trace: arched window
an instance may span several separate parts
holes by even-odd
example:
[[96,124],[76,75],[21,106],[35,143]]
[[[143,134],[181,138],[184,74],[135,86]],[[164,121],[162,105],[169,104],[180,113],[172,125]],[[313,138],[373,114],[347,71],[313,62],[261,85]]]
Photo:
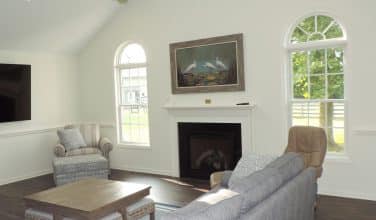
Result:
[[126,44],[120,47],[115,57],[115,70],[117,114],[117,119],[118,139],[119,143],[127,145],[137,145],[149,146],[149,128],[148,105],[147,76],[146,54],[142,46],[136,43],[129,43],[131,44]]
[[336,20],[331,17],[324,15],[315,15],[306,18],[297,23],[291,31],[287,40],[287,47],[289,60],[288,77],[289,81],[288,90],[288,96],[290,124],[294,126],[298,125],[323,127],[326,131],[328,140],[328,151],[335,153],[344,153],[345,139],[345,67],[344,63],[346,39],[343,27]]

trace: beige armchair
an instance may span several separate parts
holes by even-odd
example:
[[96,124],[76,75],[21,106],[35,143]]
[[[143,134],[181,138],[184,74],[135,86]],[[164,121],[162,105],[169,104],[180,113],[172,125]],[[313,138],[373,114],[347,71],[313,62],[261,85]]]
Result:
[[295,126],[290,128],[289,132],[288,143],[285,152],[295,152],[301,154],[304,159],[305,167],[312,167],[316,168],[316,176],[317,178],[321,177],[323,170],[323,164],[327,149],[327,138],[324,129],[318,127],[302,126]]
[[93,154],[101,154],[109,160],[109,153],[113,148],[111,141],[107,138],[100,136],[100,128],[98,124],[83,124],[79,125],[68,125],[63,128],[73,128],[75,127],[79,128],[82,135],[87,145],[87,147],[77,149],[69,151],[67,151],[63,145],[59,143],[55,146],[54,151],[55,156],[60,157],[74,156],[78,155]]

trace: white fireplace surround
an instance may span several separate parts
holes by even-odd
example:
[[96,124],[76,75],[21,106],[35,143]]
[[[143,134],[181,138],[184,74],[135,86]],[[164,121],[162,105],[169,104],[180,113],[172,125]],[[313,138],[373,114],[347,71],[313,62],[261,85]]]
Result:
[[171,153],[173,171],[172,169],[172,176],[180,177],[179,160],[178,122],[197,123],[241,123],[241,131],[242,153],[243,155],[254,151],[253,137],[252,112],[255,108],[255,104],[245,105],[175,105],[167,104],[163,107],[169,112],[169,125],[170,143],[173,147]]

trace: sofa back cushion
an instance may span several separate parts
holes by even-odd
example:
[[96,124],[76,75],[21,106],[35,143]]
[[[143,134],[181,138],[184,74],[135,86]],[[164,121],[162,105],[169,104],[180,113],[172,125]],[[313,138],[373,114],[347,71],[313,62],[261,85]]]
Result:
[[312,208],[316,199],[317,186],[316,182],[315,169],[310,167],[304,170],[291,180],[286,183],[282,187],[256,206],[240,217],[240,220],[260,219],[277,220],[314,220],[314,209]]
[[278,157],[273,155],[251,154],[247,154],[249,155],[245,155],[240,159],[231,175],[231,176],[228,181],[228,185],[231,185],[238,181],[239,181],[243,180],[241,179],[248,176],[254,172],[262,169],[269,163],[277,158]]
[[300,154],[292,152],[289,152],[279,157],[275,160],[267,165],[266,167],[269,168],[273,168],[277,169],[280,174],[282,175],[284,183],[290,180],[294,177],[298,175],[304,168],[304,160]]
[[276,168],[265,168],[255,172],[249,176],[242,179],[242,181],[237,181],[230,185],[230,190],[234,191],[240,194],[243,198],[242,204],[240,209],[240,213],[243,214],[247,212],[252,208],[265,199],[278,189],[283,185],[283,178]]
[[168,220],[196,220],[219,219],[238,219],[240,216],[239,210],[241,206],[242,202],[242,197],[237,193],[228,189],[218,187],[205,194],[182,208],[170,213],[164,215],[161,219]]
[[240,211],[243,214],[247,212],[252,208],[267,198],[281,187],[290,180],[299,174],[304,168],[304,163],[303,159],[299,154],[293,153],[287,153],[278,158],[267,165],[264,169],[257,171],[250,175],[244,178],[240,181],[236,181],[229,185],[231,190],[239,193],[243,198],[243,200]]

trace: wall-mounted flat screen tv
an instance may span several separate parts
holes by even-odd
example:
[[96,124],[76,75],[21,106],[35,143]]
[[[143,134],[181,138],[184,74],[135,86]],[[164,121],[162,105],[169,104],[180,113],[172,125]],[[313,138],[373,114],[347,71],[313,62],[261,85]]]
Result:
[[0,64],[0,122],[9,122],[31,120],[31,65],[9,64]]

